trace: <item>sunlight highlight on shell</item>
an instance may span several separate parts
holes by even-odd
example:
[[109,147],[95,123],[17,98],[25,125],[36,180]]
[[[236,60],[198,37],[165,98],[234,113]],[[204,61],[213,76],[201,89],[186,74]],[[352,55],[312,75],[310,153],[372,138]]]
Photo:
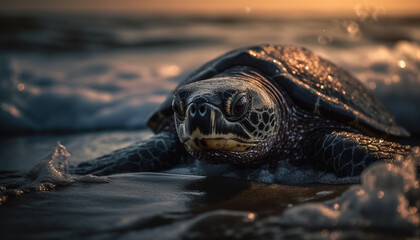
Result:
[[399,60],[398,62],[398,66],[401,68],[406,68],[406,62],[403,60]]

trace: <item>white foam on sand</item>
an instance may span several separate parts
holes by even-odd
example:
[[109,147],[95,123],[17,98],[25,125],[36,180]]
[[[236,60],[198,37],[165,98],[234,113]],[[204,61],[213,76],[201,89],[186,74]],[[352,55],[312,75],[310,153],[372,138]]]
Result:
[[416,148],[413,152],[413,156],[405,160],[397,159],[395,164],[378,163],[374,164],[362,173],[361,180],[361,184],[353,186],[336,199],[320,203],[309,203],[286,210],[282,216],[272,218],[268,220],[271,223],[283,225],[302,226],[317,229],[330,228],[372,229],[419,234],[420,219],[419,215],[420,203],[420,193],[419,182],[416,176],[417,168],[420,157],[420,149]]

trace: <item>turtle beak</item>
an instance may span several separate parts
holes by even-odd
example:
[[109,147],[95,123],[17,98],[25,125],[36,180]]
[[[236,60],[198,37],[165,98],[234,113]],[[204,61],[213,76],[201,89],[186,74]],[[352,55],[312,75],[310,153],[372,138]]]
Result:
[[178,133],[181,141],[183,142],[187,150],[192,151],[204,151],[219,150],[241,152],[247,151],[257,145],[253,136],[246,132],[240,124],[236,122],[232,122],[228,121],[217,107],[209,103],[203,102],[205,103],[191,103],[187,108],[185,122],[180,125]]

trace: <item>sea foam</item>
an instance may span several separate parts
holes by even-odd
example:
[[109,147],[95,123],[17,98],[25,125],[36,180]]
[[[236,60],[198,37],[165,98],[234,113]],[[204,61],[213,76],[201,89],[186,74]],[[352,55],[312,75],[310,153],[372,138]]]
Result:
[[[308,231],[313,239],[383,239],[383,235],[374,235],[380,233],[390,234],[396,236],[419,236],[420,218],[419,214],[420,204],[420,190],[416,167],[419,163],[420,155],[420,148],[415,148],[411,157],[406,159],[397,158],[395,164],[377,163],[370,166],[361,174],[361,184],[353,185],[340,196],[332,200],[316,203],[305,203],[295,206],[291,206],[278,216],[261,217],[252,212],[238,211],[214,211],[201,214],[188,222],[188,228],[183,237],[187,238],[208,237],[216,238],[229,237],[237,239],[245,238],[294,239],[302,235],[308,236]],[[229,224],[217,225],[213,228],[209,227],[215,221],[220,221],[228,219]]]
[[330,201],[319,203],[309,203],[289,209],[280,217],[276,217],[269,220],[271,222],[283,225],[298,225],[310,228],[320,229],[327,228],[353,228],[378,229],[388,231],[415,233],[419,234],[419,227],[420,219],[419,215],[420,203],[420,191],[418,179],[416,175],[420,157],[420,148],[415,148],[412,156],[408,159],[397,158],[394,164],[378,163],[374,164],[362,173],[361,178],[361,184],[353,186],[339,197]]

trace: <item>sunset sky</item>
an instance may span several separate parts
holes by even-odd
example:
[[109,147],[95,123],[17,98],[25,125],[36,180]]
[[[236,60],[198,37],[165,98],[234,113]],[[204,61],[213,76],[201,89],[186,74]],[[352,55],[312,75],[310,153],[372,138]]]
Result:
[[355,7],[360,6],[385,12],[388,16],[403,15],[420,15],[420,0],[348,0],[344,1],[334,0],[244,0],[214,0],[210,1],[196,0],[35,0],[2,0],[0,6],[0,11],[7,12],[15,11],[48,12],[98,12],[121,13],[146,13],[197,14],[263,14],[267,13],[282,14],[289,16],[311,15],[318,16],[346,15],[350,16],[355,14]]

